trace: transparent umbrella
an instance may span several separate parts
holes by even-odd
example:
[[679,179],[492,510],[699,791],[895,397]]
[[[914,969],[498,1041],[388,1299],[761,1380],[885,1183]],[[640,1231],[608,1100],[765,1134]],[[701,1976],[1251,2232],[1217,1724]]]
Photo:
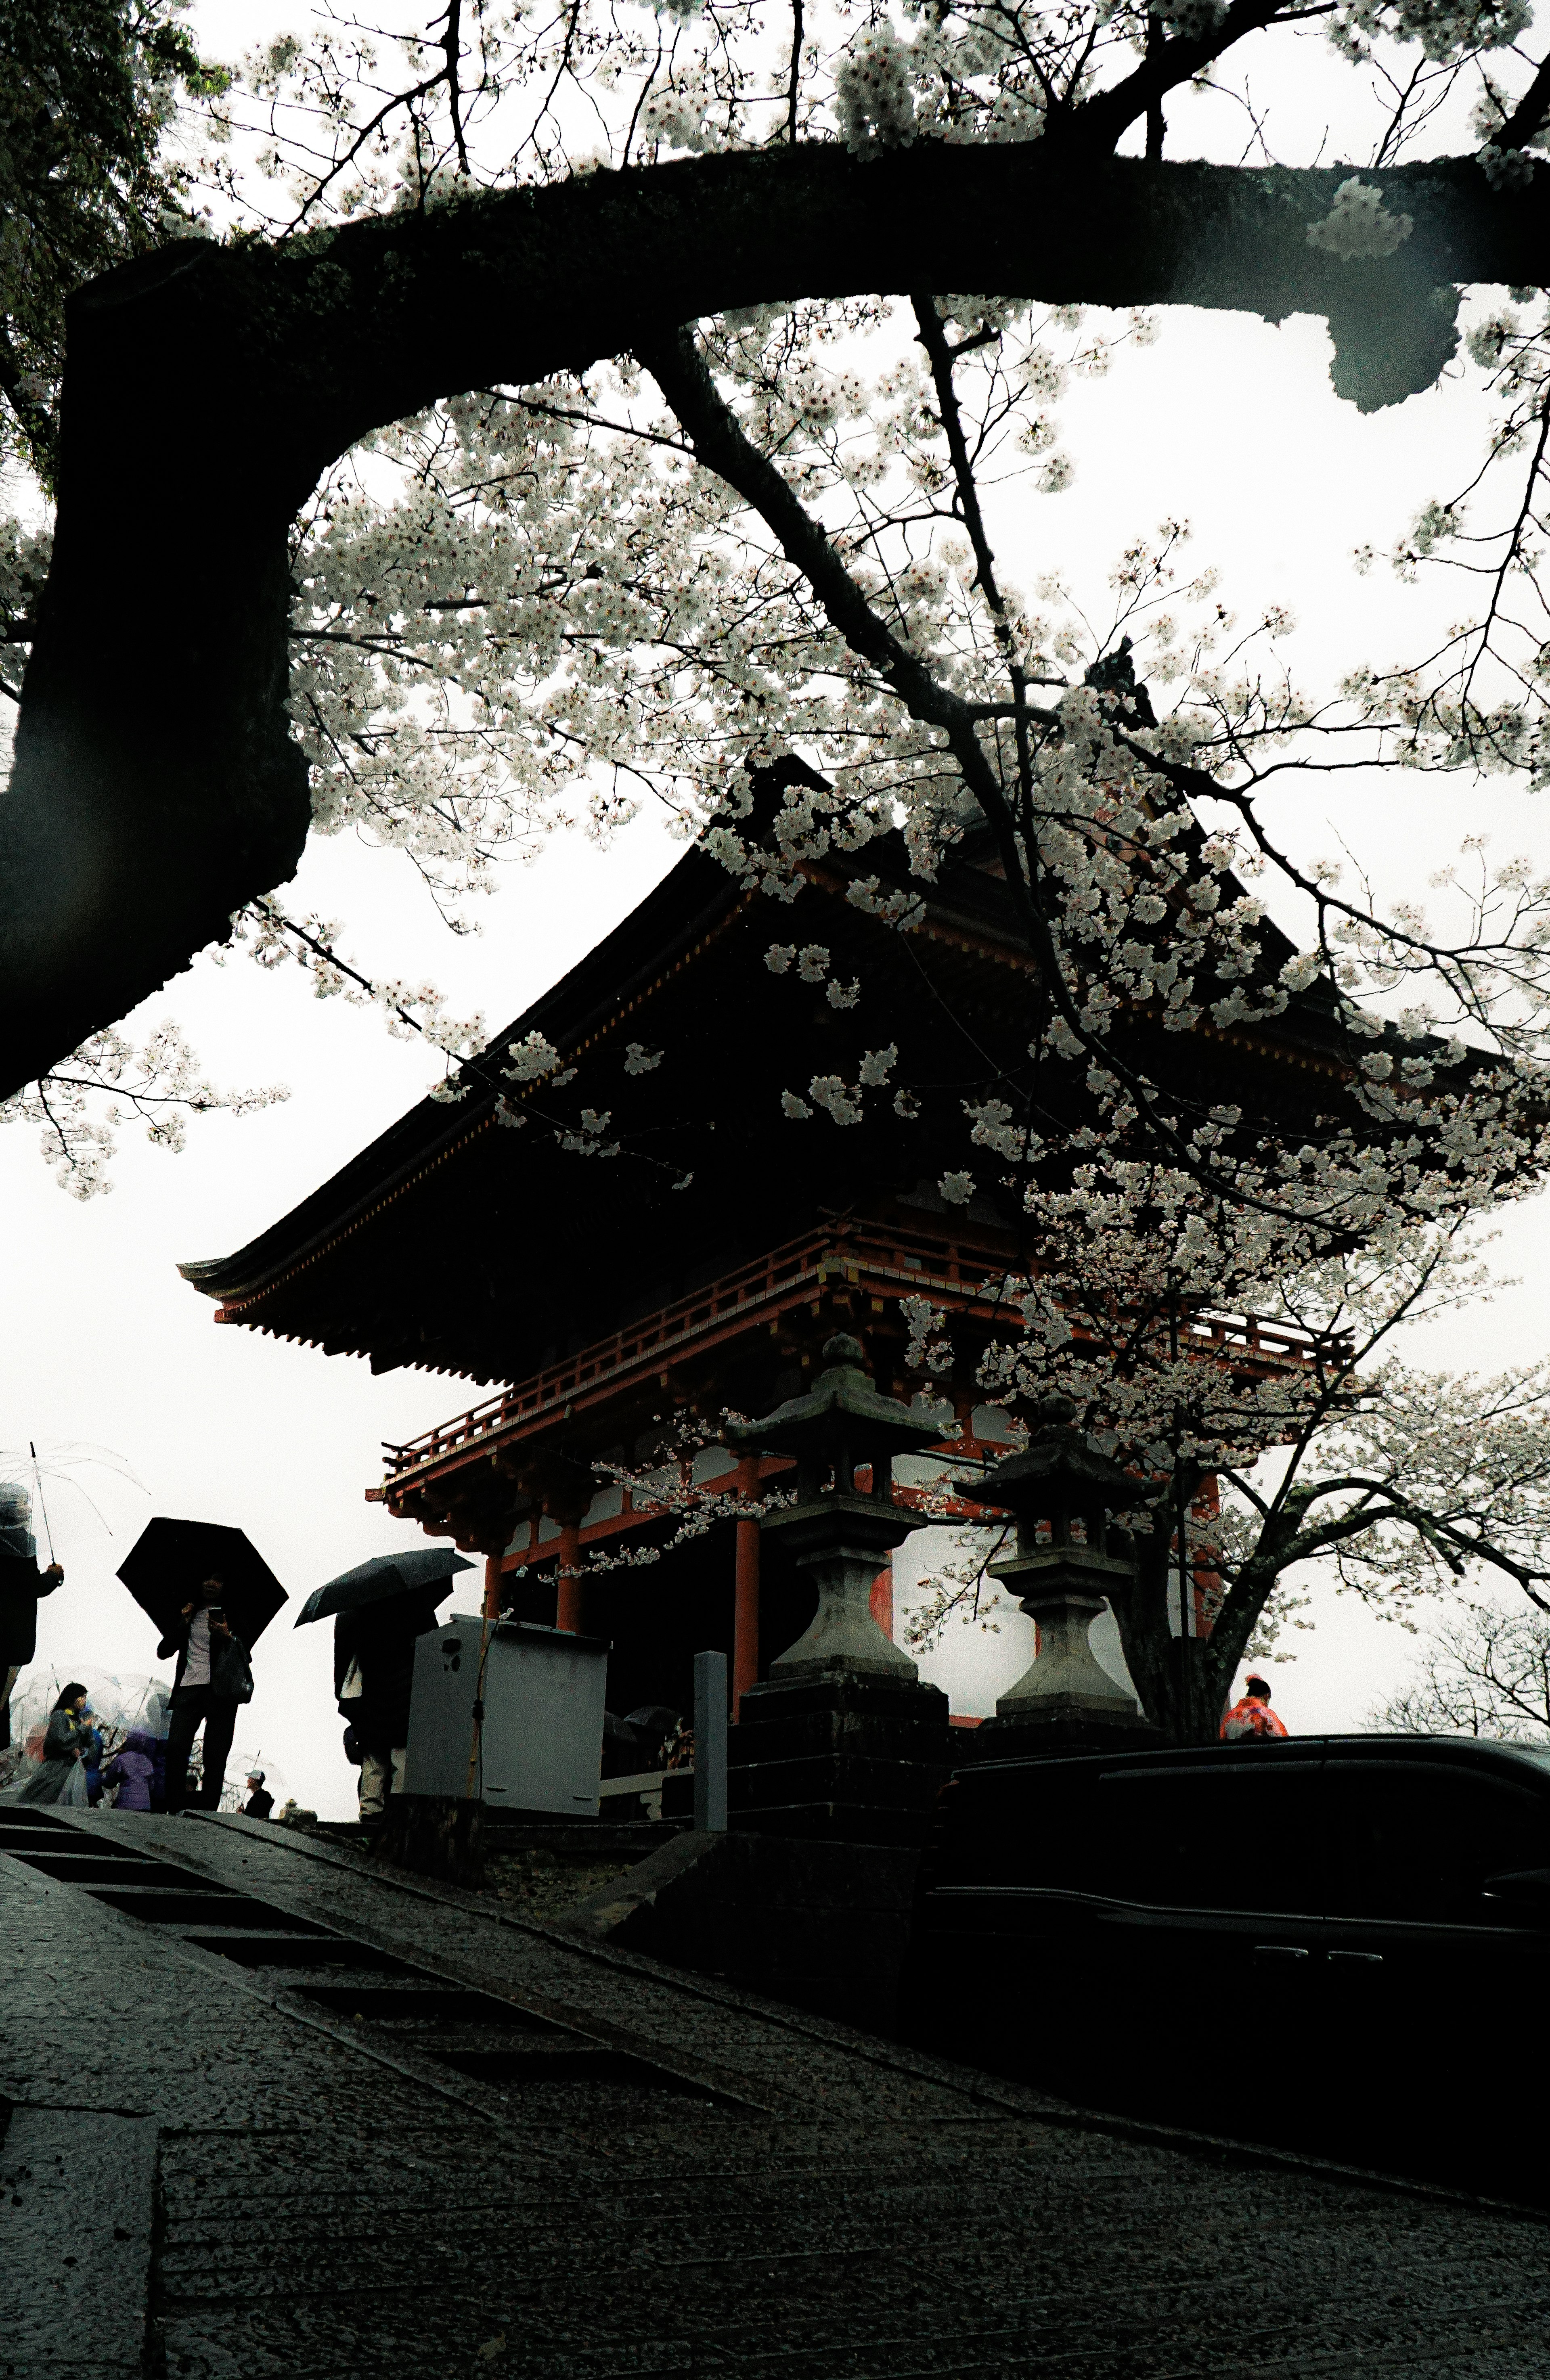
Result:
[[143,1497],[148,1493],[126,1459],[111,1449],[87,1441],[58,1439],[30,1440],[25,1449],[0,1449],[0,1485],[21,1489],[30,1499],[42,1524],[50,1560],[54,1558],[54,1524],[69,1529],[87,1519],[116,1535],[107,1509],[121,1492],[110,1483],[122,1483]]
[[171,1682],[143,1674],[111,1673],[92,1665],[40,1665],[31,1668],[11,1701],[13,1738],[22,1747],[34,1735],[41,1745],[42,1730],[66,1682],[84,1685],[97,1724],[108,1737],[118,1738],[138,1728],[157,1736],[165,1732]]
[[132,1730],[140,1730],[156,1738],[166,1734],[171,1682],[142,1674],[111,1673],[89,1664],[70,1665],[37,1665],[31,1668],[14,1694],[10,1706],[11,1749],[0,1755],[0,1790],[20,1786],[42,1759],[47,1719],[66,1682],[85,1686],[92,1717],[103,1736],[104,1759],[109,1758]]

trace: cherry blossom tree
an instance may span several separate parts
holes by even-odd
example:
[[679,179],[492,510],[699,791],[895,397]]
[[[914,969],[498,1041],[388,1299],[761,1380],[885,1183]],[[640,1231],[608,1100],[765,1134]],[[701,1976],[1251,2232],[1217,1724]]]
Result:
[[[1134,1473],[1135,1507],[1115,1517],[1130,1531],[1137,1583],[1114,1604],[1128,1667],[1148,1716],[1177,1737],[1211,1737],[1241,1659],[1268,1657],[1282,1632],[1304,1625],[1311,1564],[1319,1564],[1382,1616],[1408,1627],[1461,1582],[1508,1586],[1550,1610],[1550,1366],[1532,1366],[1491,1378],[1439,1376],[1406,1360],[1415,1328],[1446,1311],[1475,1305],[1491,1286],[1468,1223],[1374,1228],[1361,1246],[1328,1254],[1319,1237],[1220,1203],[1213,1215],[1190,1178],[1112,1165],[1086,1170],[1068,1191],[1029,1197],[1046,1260],[1026,1281],[1005,1283],[1016,1322],[980,1365],[982,1390],[1025,1416],[1054,1389],[1097,1447]],[[928,1648],[952,1617],[982,1619],[996,1600],[986,1572],[1001,1533],[972,1531],[928,1588],[910,1622],[914,1644]],[[942,1317],[923,1298],[915,1303],[912,1355],[928,1379],[952,1367]],[[1202,1592],[1204,1633],[1180,1628],[1179,1543],[1187,1579]]]
[[[830,978],[857,1038],[845,1072],[767,1088],[800,1130],[845,1130],[876,1104],[951,1111],[963,1146],[942,1196],[1008,1199],[1030,1250],[1001,1388],[1017,1409],[1056,1380],[1148,1482],[1166,1477],[1129,1639],[1141,1691],[1179,1727],[1211,1693],[1168,1682],[1157,1626],[1173,1504],[1210,1471],[1230,1483],[1213,1663],[1246,1642],[1286,1569],[1331,1544],[1346,1563],[1445,1560],[1449,1530],[1499,1535],[1505,1485],[1454,1511],[1443,1451],[1417,1451],[1422,1390],[1369,1362],[1474,1215],[1533,1184],[1543,1160],[1547,881],[1471,844],[1431,903],[1388,901],[1287,831],[1286,790],[1363,770],[1540,782],[1546,637],[1536,573],[1550,380],[1543,297],[1550,75],[1515,4],[1130,8],[621,6],[501,11],[461,1],[390,36],[336,17],[246,63],[222,101],[220,164],[160,201],[165,242],[70,295],[63,380],[43,332],[15,429],[57,485],[57,519],[13,525],[0,552],[0,621],[25,667],[0,882],[8,1088],[26,1101],[207,942],[300,960],[321,990],[370,999],[447,1052],[449,1097],[493,1081],[580,1157],[616,1149],[594,1090],[561,1051],[493,1051],[422,983],[381,984],[351,965],[338,923],[291,911],[283,891],[308,835],[354,830],[401,851],[458,925],[499,856],[573,822],[604,838],[652,800],[772,905],[771,967],[812,979],[797,902],[809,867],[903,846],[906,876],[860,878],[851,895],[908,935],[922,888],[968,850],[1006,885],[1030,959],[1024,1065],[945,1087],[918,1080],[904,1024]],[[1468,614],[1437,650],[1299,688],[1275,613],[1239,622],[1173,521],[1117,556],[1104,621],[1027,560],[1019,504],[1071,484],[1061,392],[1152,334],[1151,307],[1323,314],[1340,396],[1373,407],[1466,369],[1495,389],[1500,420],[1470,489],[1419,497],[1396,567],[1457,572]],[[1255,89],[1316,31],[1363,121],[1361,164],[1190,157],[1187,95]],[[1339,1077],[1313,1108],[1247,1103],[1171,1052],[1317,1012]],[[1202,1303],[1305,1316],[1321,1353],[1296,1384],[1212,1374],[1187,1351]],[[144,246],[142,211],[92,261]],[[215,77],[176,67],[207,115]],[[1509,285],[1507,307],[1466,298],[1468,284]]]
[[[1075,852],[1093,849],[1092,790],[1116,775],[1161,815],[1218,804],[1236,836],[1316,911],[1309,965],[1439,976],[1463,1012],[1532,1038],[1538,990],[1533,886],[1491,884],[1480,929],[1451,939],[1328,888],[1267,834],[1259,789],[1324,750],[1441,767],[1534,767],[1538,642],[1516,583],[1532,567],[1538,448],[1511,505],[1462,531],[1495,569],[1480,615],[1446,653],[1304,701],[1271,662],[1206,660],[1190,632],[1164,719],[1082,692],[1082,628],[1027,601],[998,559],[994,481],[1019,456],[1052,489],[1068,474],[1050,419],[1068,327],[1034,306],[1190,304],[1324,313],[1342,393],[1374,405],[1427,384],[1455,348],[1460,283],[1535,284],[1544,193],[1532,160],[1550,97],[1520,5],[1182,9],[761,12],[746,4],[592,11],[580,1],[556,15],[461,6],[387,37],[340,18],[250,62],[238,100],[221,242],[177,240],[73,298],[55,544],[44,595],[11,628],[31,646],[8,809],[6,954],[13,1087],[105,1026],[290,873],[314,810],[326,830],[354,803],[445,881],[560,799],[610,805],[638,783],[636,749],[690,820],[709,814],[738,759],[791,747],[841,761],[836,817],[854,834],[902,803],[927,862],[965,803],[990,823],[1068,1032],[1092,1036],[1091,996],[1068,984]],[[1358,78],[1372,135],[1365,169],[1177,160],[1182,95],[1273,63],[1316,19],[1332,40],[1330,72]],[[1516,468],[1537,406],[1539,335],[1532,310],[1472,334],[1509,407],[1495,460]],[[131,633],[104,653],[90,625],[104,608],[156,617],[176,584],[184,666],[148,666]],[[1434,558],[1465,518],[1445,501],[1427,509],[1408,552]],[[609,676],[629,681],[612,735],[596,717]],[[1439,126],[1464,141],[1461,154],[1426,157]],[[221,488],[216,508],[177,504],[201,483]],[[1252,921],[1233,904],[1223,949]]]

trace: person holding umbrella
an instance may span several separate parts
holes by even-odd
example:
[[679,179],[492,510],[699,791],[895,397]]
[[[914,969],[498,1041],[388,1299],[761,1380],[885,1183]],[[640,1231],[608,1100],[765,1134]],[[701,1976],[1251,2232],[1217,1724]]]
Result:
[[56,1560],[40,1572],[31,1525],[32,1506],[27,1489],[14,1483],[0,1481],[0,1753],[10,1747],[10,1700],[19,1670],[35,1658],[37,1604],[61,1584],[65,1573]]
[[286,1600],[286,1590],[244,1531],[219,1521],[178,1521],[162,1516],[147,1523],[119,1566],[119,1578],[163,1634],[157,1659],[178,1656],[166,1730],[166,1809],[177,1812],[189,1803],[189,1758],[201,1726],[205,1729],[205,1772],[199,1796],[201,1809],[219,1809],[239,1705],[252,1700],[251,1650]]
[[436,1609],[455,1574],[472,1566],[448,1548],[372,1559],[319,1588],[308,1600],[295,1623],[298,1627],[331,1615],[335,1620],[335,1690],[340,1714],[348,1720],[360,1752],[359,1814],[362,1823],[374,1824],[385,1815],[386,1799],[401,1777],[407,1747],[416,1640],[436,1627]]
[[286,1600],[285,1590],[242,1531],[227,1524],[160,1517],[153,1519],[118,1569],[118,1576],[161,1632],[158,1658],[177,1658],[171,1700],[166,1751],[165,1809],[177,1812],[188,1803],[188,1762],[197,1732],[205,1730],[200,1806],[217,1809],[238,1707],[253,1696],[250,1649]]
[[339,1612],[335,1621],[336,1692],[341,1715],[352,1721],[361,1751],[359,1788],[359,1815],[363,1822],[374,1822],[384,1816],[386,1798],[401,1780],[408,1741],[416,1639],[436,1626],[437,1595],[429,1587],[417,1587],[357,1609]]
[[158,1646],[158,1658],[178,1657],[171,1699],[166,1763],[166,1807],[169,1814],[178,1813],[187,1803],[189,1765],[194,1740],[202,1723],[204,1736],[200,1807],[218,1808],[239,1704],[250,1696],[250,1676],[246,1695],[238,1691],[247,1669],[247,1651],[234,1636],[223,1604],[224,1582],[214,1574],[201,1584]]

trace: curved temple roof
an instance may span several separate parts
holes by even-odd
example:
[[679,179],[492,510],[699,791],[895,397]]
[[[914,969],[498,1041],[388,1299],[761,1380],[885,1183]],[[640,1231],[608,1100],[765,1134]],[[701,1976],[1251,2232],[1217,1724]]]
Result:
[[[1034,977],[1007,889],[967,844],[924,894],[924,917],[902,934],[845,897],[862,875],[921,894],[897,835],[868,845],[862,863],[834,853],[802,870],[809,883],[792,908],[764,902],[699,845],[604,940],[463,1069],[461,1099],[426,1098],[270,1229],[229,1257],[181,1265],[189,1284],[221,1304],[217,1319],[368,1356],[376,1370],[411,1364],[491,1382],[520,1377],[836,1212],[857,1211],[890,1193],[912,1204],[944,1164],[961,1162],[961,1096],[1027,1060],[1028,1026],[1017,986]],[[1305,1107],[1349,1074],[1333,1012],[1310,996],[1270,1026],[1167,1038],[1140,1011],[1130,1019],[1153,1065],[1198,1076],[1201,1035],[1212,1042],[1221,1095],[1257,1108]],[[907,1127],[881,1092],[854,1129],[788,1123],[779,1095],[827,1074],[855,1082],[861,1048],[899,1040],[903,1078],[947,1091]],[[854,1010],[831,1005],[822,986],[770,972],[764,954],[778,936],[828,947],[832,977],[862,986]],[[505,1075],[506,1050],[536,1031],[561,1054],[561,1075],[521,1087]],[[659,1067],[627,1074],[624,1050],[634,1038],[665,1051]],[[609,1118],[600,1134],[581,1125],[583,1106]]]

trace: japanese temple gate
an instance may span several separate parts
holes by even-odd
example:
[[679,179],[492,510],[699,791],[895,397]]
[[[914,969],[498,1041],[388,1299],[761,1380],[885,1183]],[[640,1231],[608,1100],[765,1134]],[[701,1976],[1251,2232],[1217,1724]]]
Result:
[[[1027,1268],[1014,1207],[984,1193],[949,1208],[935,1177],[962,1160],[964,1058],[1011,1071],[1025,1052],[1035,972],[994,858],[970,837],[933,885],[912,879],[897,836],[803,866],[806,886],[794,910],[765,900],[694,846],[629,917],[465,1069],[462,1098],[426,1100],[238,1255],[181,1269],[218,1306],[217,1320],[397,1365],[463,1375],[496,1392],[386,1456],[385,1477],[365,1491],[405,1522],[484,1556],[487,1605],[610,1640],[609,1706],[686,1706],[690,1653],[717,1645],[729,1654],[735,1702],[806,1625],[812,1592],[762,1548],[756,1520],[728,1515],[663,1553],[679,1527],[639,1482],[673,1452],[678,1425],[701,1436],[692,1476],[751,1498],[785,1466],[712,1444],[723,1414],[759,1415],[800,1390],[833,1330],[857,1333],[880,1390],[909,1401],[922,1386],[907,1369],[904,1299],[925,1294],[941,1309],[954,1360],[946,1393],[962,1434],[904,1467],[897,1495],[919,1500],[948,1455],[960,1470],[999,1456],[1008,1424],[974,1386],[984,1348],[1017,1325],[994,1283]],[[1126,1021],[1153,1075],[1211,1068],[1214,1091],[1251,1111],[1306,1114],[1348,1071],[1332,1011],[1299,995],[1273,1026],[1170,1035],[1140,1009]],[[921,1079],[954,1087],[907,1122],[879,1099],[852,1128],[786,1119],[781,1088],[836,1072],[854,1081],[860,1038],[906,1046]],[[1202,1357],[1251,1377],[1306,1364],[1312,1342],[1250,1318],[1198,1315],[1186,1327]],[[821,941],[833,971],[861,988],[857,1014],[766,963],[775,934]],[[507,1049],[537,1033],[562,1062],[554,1078],[518,1084],[502,1072]],[[859,881],[924,898],[909,934],[849,897]],[[607,1112],[612,1159],[586,1156],[582,1108]],[[588,1571],[589,1557],[655,1551],[655,1563]]]

